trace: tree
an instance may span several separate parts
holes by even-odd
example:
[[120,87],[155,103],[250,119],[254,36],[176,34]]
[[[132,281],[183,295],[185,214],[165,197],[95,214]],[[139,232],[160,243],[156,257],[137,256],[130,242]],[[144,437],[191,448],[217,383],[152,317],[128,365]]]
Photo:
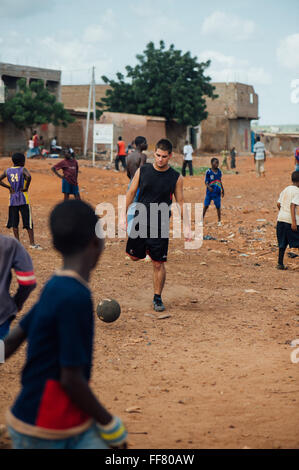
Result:
[[27,87],[26,79],[22,78],[17,81],[18,89],[17,93],[5,103],[0,105],[0,113],[4,121],[12,121],[16,127],[25,131],[28,127],[32,131],[35,126],[52,122],[55,126],[62,125],[66,128],[69,123],[76,121],[65,109],[63,104],[56,101],[56,97],[46,89],[42,80],[32,82]]
[[168,121],[175,120],[181,124],[193,126],[197,126],[202,120],[207,118],[208,114],[206,110],[205,96],[215,99],[219,96],[214,94],[215,87],[210,84],[211,78],[204,75],[205,70],[210,66],[210,61],[199,63],[196,57],[192,58],[189,51],[184,54],[172,45],[166,50],[164,41],[160,41],[160,46],[157,50],[153,42],[147,44],[144,54],[136,56],[139,63],[134,67],[126,66],[126,80],[123,74],[117,72],[117,80],[112,80],[103,75],[102,79],[105,83],[110,85],[105,97],[97,104],[102,111],[106,111],[162,116]]

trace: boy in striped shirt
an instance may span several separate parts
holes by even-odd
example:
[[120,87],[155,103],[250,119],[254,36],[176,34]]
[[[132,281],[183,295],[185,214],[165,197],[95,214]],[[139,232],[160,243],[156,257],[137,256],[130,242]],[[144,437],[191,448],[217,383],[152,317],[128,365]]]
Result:
[[[33,269],[32,261],[28,253],[24,248],[15,238],[4,236],[0,234],[0,270],[1,274],[0,283],[0,340],[8,334],[11,323],[16,316],[17,312],[21,310],[23,305],[33,289],[36,287],[36,280]],[[10,291],[10,287],[12,276],[11,272],[12,268],[15,272],[19,286],[15,295],[11,298]]]

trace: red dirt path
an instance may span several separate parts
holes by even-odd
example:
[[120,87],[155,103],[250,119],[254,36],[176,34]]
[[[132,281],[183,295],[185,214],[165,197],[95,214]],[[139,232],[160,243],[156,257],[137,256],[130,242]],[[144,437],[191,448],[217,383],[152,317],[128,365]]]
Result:
[[[216,227],[216,210],[212,205],[206,216],[204,232],[219,240],[205,241],[199,250],[184,250],[183,240],[170,241],[166,284],[163,297],[170,318],[158,319],[159,314],[152,311],[152,263],[133,263],[126,259],[124,242],[118,239],[108,240],[104,254],[92,277],[91,284],[95,304],[103,297],[117,298],[123,309],[118,322],[108,325],[95,318],[96,326],[92,387],[96,394],[112,412],[122,417],[130,431],[129,442],[131,448],[299,448],[299,401],[298,364],[292,363],[290,342],[299,337],[299,258],[292,260],[286,256],[287,271],[276,271],[277,255],[275,227],[277,213],[276,202],[280,191],[289,184],[294,159],[284,158],[269,158],[266,163],[267,177],[263,179],[256,179],[251,157],[240,157],[237,161],[239,174],[224,174],[223,227]],[[27,167],[32,174],[30,193],[36,239],[45,249],[40,252],[31,252],[39,286],[27,302],[20,318],[36,300],[44,283],[60,264],[60,257],[52,248],[47,222],[49,211],[61,198],[60,181],[49,171],[53,161],[29,161]],[[82,197],[94,205],[104,201],[116,204],[118,194],[124,194],[128,180],[125,174],[86,166],[86,162],[78,161],[81,169],[79,181]],[[24,346],[0,370],[0,424],[5,422],[5,411],[12,403],[20,387],[20,374],[24,361]],[[184,182],[186,202],[202,202],[204,197],[204,175],[186,178]],[[6,228],[8,192],[0,187],[0,223],[2,234],[10,233]],[[0,448],[9,448],[10,442],[5,433],[0,439]],[[209,158],[196,157],[195,166],[207,164]],[[0,159],[0,172],[10,164],[9,159]],[[22,242],[28,247],[27,233],[22,232]],[[135,413],[126,412],[133,407],[138,407]],[[258,292],[244,292],[251,289]]]

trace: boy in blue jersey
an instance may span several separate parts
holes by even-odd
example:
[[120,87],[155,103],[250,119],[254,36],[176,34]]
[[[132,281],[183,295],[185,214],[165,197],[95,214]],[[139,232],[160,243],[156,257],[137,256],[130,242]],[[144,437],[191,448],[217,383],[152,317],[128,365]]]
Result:
[[38,301],[17,326],[5,339],[5,359],[9,358],[27,338],[28,343],[26,363],[22,375],[22,388],[14,404],[7,414],[7,422],[14,448],[67,449],[104,449],[126,445],[127,433],[120,419],[110,414],[98,400],[91,390],[89,384],[92,362],[94,324],[92,299],[88,283],[91,271],[95,268],[104,247],[103,240],[96,236],[95,229],[98,220],[93,209],[81,200],[69,200],[56,206],[50,216],[50,225],[54,247],[62,254],[63,262],[62,269],[47,282]]
[[[0,185],[10,190],[10,195],[9,214],[7,228],[13,228],[13,232],[16,239],[19,241],[19,213],[21,213],[23,224],[23,228],[27,230],[30,243],[30,248],[37,249],[41,249],[40,245],[34,243],[34,234],[31,208],[29,203],[28,192],[31,181],[31,176],[29,172],[25,167],[25,156],[21,153],[15,153],[12,157],[13,167],[7,168],[0,177]],[[2,182],[6,177],[8,184]]]
[[206,195],[204,203],[203,216],[204,217],[212,200],[213,200],[217,211],[218,219],[218,226],[221,226],[221,197],[224,197],[224,190],[221,179],[223,174],[219,168],[219,160],[216,158],[211,158],[211,167],[206,173],[205,179],[205,183],[207,187],[206,191]]

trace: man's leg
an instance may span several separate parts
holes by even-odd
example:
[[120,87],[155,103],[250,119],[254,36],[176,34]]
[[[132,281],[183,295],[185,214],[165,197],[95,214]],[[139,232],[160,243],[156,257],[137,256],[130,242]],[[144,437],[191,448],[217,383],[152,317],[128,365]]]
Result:
[[164,286],[166,278],[166,274],[165,263],[163,262],[152,261],[153,267],[153,276],[154,294],[160,296],[161,296]]
[[182,172],[182,176],[185,177],[186,175],[186,166],[187,164],[185,160],[183,161]]
[[188,164],[189,168],[189,172],[190,176],[193,176],[193,170],[192,161],[189,161]]
[[119,171],[119,156],[116,156],[115,161],[115,170],[118,171]]
[[121,156],[120,159],[121,157],[121,162],[124,169],[125,171],[127,167],[126,164],[126,156]]
[[69,194],[68,193],[64,193],[64,201],[70,200],[69,199]]
[[19,242],[19,229],[17,227],[13,227],[14,238],[15,237]]
[[216,208],[217,212],[218,219],[218,223],[221,223],[221,208]]
[[34,246],[35,245],[34,238],[34,233],[33,228],[29,229],[26,229],[28,233],[30,245]]
[[78,193],[74,195],[75,199],[80,200],[81,199],[80,194],[81,193]]

